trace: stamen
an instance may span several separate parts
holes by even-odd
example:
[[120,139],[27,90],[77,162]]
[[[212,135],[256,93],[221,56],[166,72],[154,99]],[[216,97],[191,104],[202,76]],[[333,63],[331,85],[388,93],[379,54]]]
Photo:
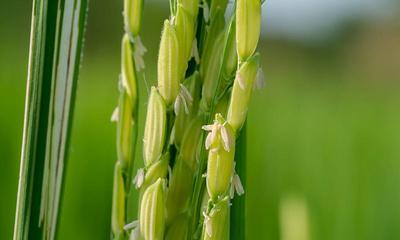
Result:
[[144,181],[145,177],[144,169],[143,168],[139,168],[141,169],[138,169],[136,176],[134,178],[133,183],[134,183],[136,188],[139,189],[142,185]]
[[182,84],[180,84],[181,87],[181,91],[184,97],[188,100],[190,105],[191,105],[193,101],[193,96],[192,98],[191,94],[187,88]]
[[139,227],[135,227],[137,228],[134,228],[130,235],[130,239],[128,240],[139,240],[140,234]]
[[124,87],[123,81],[122,78],[122,74],[119,74],[118,79],[118,89],[119,91],[123,91]]
[[235,189],[232,183],[230,186],[230,193],[229,194],[231,199],[235,198],[234,197]]
[[180,106],[181,108],[180,104],[181,105],[180,101],[181,101],[179,96],[179,94],[175,100],[174,105],[174,111],[176,116],[178,116],[180,111]]
[[227,130],[225,126],[223,124],[220,129],[223,144],[223,146],[225,150],[225,151],[229,152],[231,148],[231,139]]
[[147,49],[142,42],[140,37],[138,35],[135,39],[136,47],[138,51],[141,55],[144,55],[147,51]]
[[192,44],[191,54],[192,58],[193,56],[197,65],[198,64],[200,63],[200,59],[197,45],[197,40],[195,37]]
[[205,227],[207,235],[211,237],[212,235],[212,227],[211,223],[210,218],[207,214],[208,213],[203,212]]
[[181,96],[183,95],[181,94],[180,93],[178,97],[180,97],[183,103],[185,112],[188,116],[189,113],[189,110],[187,101],[186,101],[185,97]]
[[205,143],[205,146],[207,150],[209,149],[212,144],[215,140],[219,126],[218,122],[213,123],[215,124],[210,125],[206,125],[201,128],[207,131],[211,131],[207,136]]
[[240,73],[238,72],[236,75],[237,80],[239,85],[242,90],[244,90],[246,86],[244,85],[246,85],[244,80]]
[[203,15],[205,22],[208,22],[209,20],[209,12],[210,12],[207,2],[204,0],[202,4],[202,5],[199,6],[203,8]]
[[116,107],[113,112],[111,118],[111,122],[118,122],[119,118],[119,107]]
[[137,69],[137,71],[142,71],[140,70],[145,69],[145,64],[143,58],[144,55],[147,51],[146,47],[143,44],[140,37],[139,36],[134,38],[135,47],[134,50],[134,57]]
[[209,133],[207,136],[205,143],[205,146],[206,150],[210,150],[209,149],[212,143],[212,133]]
[[203,124],[202,129],[206,131],[211,131],[212,130],[214,125],[204,125]]
[[219,129],[219,124],[215,124],[214,123],[213,128],[211,132],[211,141],[214,142],[216,138],[218,129]]
[[263,71],[261,67],[260,67],[257,72],[255,84],[255,88],[258,89],[263,89],[265,86],[265,76]]
[[168,172],[169,178],[172,178],[172,170],[170,166],[168,166]]
[[139,227],[137,226],[139,226],[139,222],[138,220],[134,220],[133,222],[127,224],[122,228],[126,231]]
[[239,175],[235,173],[233,177],[233,184],[236,192],[239,196],[244,194],[244,192],[245,192],[239,176]]

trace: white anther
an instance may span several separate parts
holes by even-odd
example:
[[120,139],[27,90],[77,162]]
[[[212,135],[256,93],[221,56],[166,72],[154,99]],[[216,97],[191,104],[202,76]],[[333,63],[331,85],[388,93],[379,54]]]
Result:
[[134,51],[134,58],[137,71],[142,71],[140,70],[145,69],[145,64],[143,58],[144,54],[148,51],[147,50],[143,44],[139,36],[134,39],[135,44]]
[[189,105],[191,105],[193,101],[193,97],[191,95],[190,91],[182,84],[180,84],[181,88],[181,91],[184,98],[188,101]]
[[130,239],[128,240],[139,240],[140,238],[140,234],[139,227],[135,227],[137,228],[134,228],[130,235]]
[[200,59],[197,45],[197,40],[195,37],[192,44],[191,54],[192,58],[193,56],[197,65],[198,64],[200,63]]
[[222,140],[224,149],[225,149],[225,151],[229,152],[231,149],[232,143],[232,139],[225,126],[225,125],[226,124],[222,125],[220,129],[221,135]]
[[111,122],[118,122],[119,118],[119,107],[116,107],[113,112],[111,116]]
[[243,90],[246,88],[245,80],[242,75],[238,72],[237,71],[236,78],[237,80],[240,88]]
[[199,6],[203,8],[203,15],[205,22],[208,22],[209,21],[209,17],[210,13],[209,7],[206,1],[204,0],[202,4]]
[[174,111],[176,116],[178,116],[180,111],[181,100],[179,96],[179,94],[175,100],[174,105]]
[[254,84],[255,89],[261,89],[265,87],[265,76],[263,71],[261,67],[260,67],[257,72],[256,79],[255,83]]
[[141,169],[138,169],[136,176],[134,178],[133,183],[134,183],[136,188],[139,189],[143,184],[145,177],[145,173],[143,168],[139,168]]
[[126,231],[139,227],[137,226],[139,226],[139,222],[138,220],[134,220],[133,222],[127,224],[122,228]]
[[207,214],[208,213],[203,212],[204,220],[205,228],[207,235],[211,237],[212,235],[212,227],[211,223],[210,218]]
[[244,194],[244,192],[245,192],[239,176],[236,172],[233,176],[232,183],[232,184],[234,187],[236,192],[239,196]]

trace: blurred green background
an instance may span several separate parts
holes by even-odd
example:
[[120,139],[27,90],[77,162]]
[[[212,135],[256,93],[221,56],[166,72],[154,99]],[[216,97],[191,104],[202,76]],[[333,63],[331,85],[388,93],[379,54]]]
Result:
[[[248,117],[248,185],[246,190],[247,204],[247,239],[284,239],[287,221],[291,227],[306,219],[309,229],[310,238],[315,240],[400,239],[400,93],[400,5],[395,1],[366,1],[270,0],[264,6],[263,36],[259,48],[267,83],[265,89],[254,93]],[[59,239],[108,239],[109,235],[112,177],[115,158],[115,127],[109,120],[117,101],[117,84],[119,69],[120,40],[122,35],[122,1],[91,0],[83,62],[79,82],[69,161],[67,167],[66,180],[60,225]],[[30,28],[31,0],[16,1],[6,0],[0,12],[0,239],[12,239],[22,130]],[[146,57],[146,79],[150,84],[154,82],[159,38],[163,19],[168,16],[167,1],[148,0],[145,8],[143,40],[148,49]],[[288,199],[295,199],[295,209],[281,203]],[[147,93],[142,81],[141,99],[146,99]],[[141,100],[142,118],[146,100]],[[285,209],[294,209],[285,215]]]

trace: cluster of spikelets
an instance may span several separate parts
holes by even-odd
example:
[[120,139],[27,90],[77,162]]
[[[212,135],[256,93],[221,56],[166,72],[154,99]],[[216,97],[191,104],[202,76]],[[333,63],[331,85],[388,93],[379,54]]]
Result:
[[232,2],[234,11],[227,13],[228,0],[170,0],[171,17],[164,22],[160,45],[157,69],[157,86],[152,86],[148,101],[143,143],[143,156],[144,168],[138,170],[134,182],[139,192],[139,219],[131,223],[127,223],[126,211],[127,197],[132,181],[133,151],[137,133],[137,72],[144,68],[142,57],[145,51],[139,37],[143,0],[125,0],[124,12],[126,33],[122,43],[122,68],[119,105],[112,117],[117,121],[117,138],[118,160],[115,166],[112,219],[112,233],[114,239],[141,239],[150,240],[173,239],[229,239],[229,224],[230,206],[235,190],[240,195],[245,192],[235,171],[235,144],[247,115],[247,110],[253,88],[262,84],[262,73],[259,67],[259,54],[255,53],[260,32],[261,8],[261,0],[238,0]]

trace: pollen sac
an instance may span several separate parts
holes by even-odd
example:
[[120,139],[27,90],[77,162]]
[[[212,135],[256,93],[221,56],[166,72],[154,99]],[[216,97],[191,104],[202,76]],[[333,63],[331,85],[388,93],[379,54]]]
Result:
[[112,208],[112,230],[114,237],[114,239],[118,239],[122,237],[123,235],[123,228],[125,224],[125,191],[122,170],[121,166],[119,162],[117,162],[115,166],[114,173],[113,191]]
[[261,25],[261,0],[237,0],[236,11],[236,33],[237,49],[238,55],[240,60],[243,61],[250,57],[255,51],[258,41],[260,33]]
[[192,194],[192,190],[194,177],[194,172],[183,160],[178,158],[174,166],[171,178],[170,177],[169,184],[168,194],[166,204],[167,213],[166,211],[167,220],[167,224],[171,223],[177,216],[187,210],[190,202],[190,198]]
[[166,108],[165,103],[163,99],[160,95],[155,87],[152,87],[150,95],[149,100],[146,119],[144,132],[143,147],[143,154],[145,166],[148,167],[157,160],[158,160],[161,155],[164,146],[166,134]]
[[216,118],[213,125],[208,125],[203,129],[210,129],[210,132],[207,137],[206,142],[206,146],[209,150],[208,156],[207,173],[206,180],[208,193],[213,201],[226,194],[229,190],[231,180],[233,173],[234,165],[235,142],[233,129],[231,127],[223,118],[220,114],[216,114]]
[[256,78],[259,65],[259,55],[258,53],[253,56],[241,66],[237,73],[235,78],[233,87],[227,116],[227,120],[234,130],[235,132],[241,128],[246,119],[248,106],[253,88],[254,82]]
[[165,221],[165,199],[166,191],[165,193],[166,184],[166,180],[161,178],[147,188],[143,195],[140,208],[140,231],[143,238],[147,240],[160,240],[164,239]]
[[229,240],[229,225],[230,201],[228,196],[219,201],[213,206],[208,214],[205,214],[203,228],[203,240]]
[[167,228],[165,240],[185,240],[187,239],[188,229],[189,219],[187,215],[185,214],[181,214],[183,215],[178,216]]
[[133,138],[132,137],[133,125],[136,124],[132,116],[133,103],[126,90],[122,88],[119,100],[118,112],[117,131],[117,148],[118,160],[121,161],[121,168],[125,169],[129,168],[132,160],[132,142]]
[[155,182],[160,178],[165,178],[168,172],[169,161],[170,157],[170,152],[166,152],[160,159],[160,160],[152,164],[149,168],[146,173],[145,179],[143,184],[142,189],[146,189],[147,187],[151,185]]
[[197,17],[199,6],[199,0],[178,0],[178,5],[182,5],[182,7],[186,9],[190,14],[193,19],[195,19]]
[[132,53],[133,53],[129,37],[127,34],[125,34],[122,41],[121,69],[122,83],[122,84],[126,89],[132,101],[136,103],[137,99],[137,81],[135,71],[135,67]]
[[179,92],[179,84],[181,79],[180,68],[180,53],[178,43],[178,39],[176,31],[174,26],[167,20],[164,23],[164,27],[161,39],[159,51],[157,70],[158,70],[158,87],[161,95],[164,99],[167,106],[170,106],[175,100]]
[[193,42],[195,28],[194,23],[194,19],[190,15],[183,7],[182,5],[178,5],[178,7],[175,22],[175,27],[178,40],[180,48],[180,77],[184,78],[187,67],[187,63],[190,56],[191,51]]
[[136,36],[138,35],[140,31],[141,23],[143,8],[143,0],[125,0],[124,3],[124,21],[126,29],[133,35],[131,36]]
[[198,110],[201,94],[201,81],[199,77],[199,73],[195,72],[193,75],[186,79],[183,83],[179,94],[176,99],[175,106],[176,106],[175,110],[176,116],[174,126],[174,142],[177,147],[180,148],[181,142],[188,125],[195,116]]

